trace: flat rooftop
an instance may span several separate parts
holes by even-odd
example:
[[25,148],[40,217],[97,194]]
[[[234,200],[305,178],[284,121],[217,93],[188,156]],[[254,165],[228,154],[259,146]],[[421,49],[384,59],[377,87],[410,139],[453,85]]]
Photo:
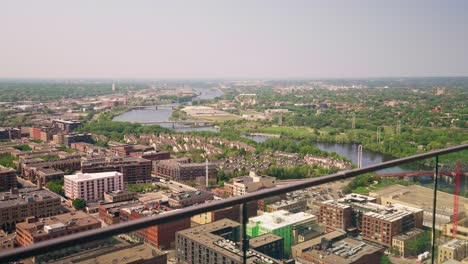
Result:
[[317,259],[321,259],[324,263],[345,264],[351,263],[356,261],[362,257],[366,255],[373,254],[380,251],[383,253],[383,247],[367,244],[367,243],[350,238],[346,238],[333,243],[331,249],[323,249],[321,250],[313,249],[302,254],[306,254],[312,256]]
[[468,241],[458,239],[454,239],[440,246],[441,247],[449,248],[452,249],[456,249],[461,247],[467,244],[468,244]]
[[[433,189],[432,189],[417,185],[404,186],[400,185],[392,185],[376,191],[373,191],[369,194],[374,197],[384,197],[391,198],[398,201],[401,204],[407,205],[422,209],[426,211],[433,211]],[[440,214],[449,215],[453,215],[453,207],[454,195],[441,191],[437,191],[437,212]],[[468,210],[468,199],[461,196],[460,195],[459,200],[460,211]]]
[[294,245],[293,248],[298,251],[302,252],[306,251],[310,249],[314,246],[320,244],[323,238],[325,238],[329,240],[333,240],[341,237],[345,237],[347,232],[339,230],[336,230],[329,233],[327,233],[307,241]]
[[121,249],[117,251],[110,252],[99,255],[94,255],[88,256],[88,258],[84,260],[74,260],[73,263],[90,264],[101,264],[114,263],[112,264],[139,263],[151,259],[158,256],[164,255],[165,253],[146,244],[139,244],[137,245]]
[[269,213],[265,213],[262,215],[250,218],[248,226],[252,226],[257,223],[261,223],[261,225],[271,230],[279,229],[280,228],[305,221],[311,221],[316,219],[316,216],[307,213],[301,212],[295,213],[291,213],[285,210],[281,210]]
[[122,176],[123,174],[119,172],[115,171],[111,171],[113,172],[109,172],[89,173],[79,173],[72,175],[65,175],[64,178],[67,179],[77,182],[81,182],[90,180],[101,179],[109,178],[117,176]]
[[283,238],[274,234],[270,233],[265,233],[267,234],[262,235],[252,238],[249,239],[249,243],[250,247],[255,248],[259,247],[278,241],[283,240]]
[[3,173],[7,173],[14,172],[16,171],[12,168],[6,167],[0,165],[0,174]]
[[51,199],[57,199],[61,200],[59,196],[49,191],[41,189],[33,188],[23,188],[25,189],[20,189],[18,194],[12,194],[9,192],[0,192],[0,208],[6,208],[14,206],[18,206],[24,204]]
[[350,208],[350,205],[345,204],[337,201],[335,200],[326,200],[328,201],[324,201],[321,203],[329,206],[333,206],[334,207],[343,209]]
[[[240,224],[229,219],[223,219],[218,221],[176,232],[179,233],[178,234],[188,238],[198,243],[211,248],[230,258],[240,262],[242,261],[242,251],[237,243],[233,241],[227,240],[218,235],[214,234],[217,230],[222,230],[226,228],[239,228],[240,232]],[[248,258],[246,263],[255,263],[263,257],[272,261],[267,263],[279,263],[278,261],[260,253],[252,250],[249,250],[247,254]],[[249,244],[252,248],[252,240],[253,240],[254,245],[260,246],[268,242],[265,241],[275,241],[279,238],[271,234],[267,235],[263,241],[263,236],[256,240],[251,239]]]
[[22,222],[15,225],[18,227],[28,231],[32,236],[41,236],[45,234],[47,229],[62,228],[72,229],[74,227],[78,227],[90,225],[95,224],[100,224],[100,221],[93,217],[81,211],[78,211],[70,213],[62,214],[40,219],[36,222],[29,223],[27,222]]
[[424,231],[420,229],[414,228],[416,229],[411,229],[411,230],[405,233],[403,233],[392,238],[395,239],[403,241],[406,241],[413,238],[414,237],[419,235],[423,233]]

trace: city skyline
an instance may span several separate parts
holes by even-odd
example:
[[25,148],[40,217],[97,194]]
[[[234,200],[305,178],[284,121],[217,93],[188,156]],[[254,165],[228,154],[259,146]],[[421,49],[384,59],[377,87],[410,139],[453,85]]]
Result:
[[[468,53],[463,47],[468,46],[468,19],[463,13],[467,6],[467,2],[455,1],[396,1],[381,3],[370,1],[287,1],[222,1],[184,2],[142,1],[137,3],[122,1],[82,1],[65,4],[61,1],[22,2],[8,1],[1,4],[0,15],[0,35],[6,40],[0,44],[0,78],[26,78],[63,79],[67,78],[154,79],[254,79],[289,79],[346,78],[468,76]],[[28,9],[23,6],[27,2]]]

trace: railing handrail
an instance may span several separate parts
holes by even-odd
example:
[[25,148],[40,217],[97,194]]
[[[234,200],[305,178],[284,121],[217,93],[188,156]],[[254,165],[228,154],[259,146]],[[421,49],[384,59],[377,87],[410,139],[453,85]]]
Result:
[[203,213],[246,203],[273,196],[339,180],[350,178],[358,175],[404,164],[441,155],[468,149],[468,144],[464,144],[448,148],[388,161],[358,169],[348,170],[316,178],[306,179],[300,182],[261,190],[243,195],[215,201],[208,203],[189,207],[154,216],[150,216],[126,222],[116,224],[96,230],[90,230],[36,243],[32,245],[24,247],[20,247],[0,253],[0,263],[5,263],[29,257],[59,249],[101,239],[120,234],[150,227],[154,225],[161,224]]

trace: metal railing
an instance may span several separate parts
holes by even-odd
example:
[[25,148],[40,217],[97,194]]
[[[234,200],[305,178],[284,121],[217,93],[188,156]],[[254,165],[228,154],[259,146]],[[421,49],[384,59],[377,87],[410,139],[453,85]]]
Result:
[[108,238],[112,236],[147,228],[151,226],[170,222],[178,219],[190,217],[203,213],[212,211],[236,205],[244,205],[249,202],[298,190],[340,180],[351,178],[355,176],[408,163],[468,149],[468,144],[465,144],[457,146],[425,153],[408,157],[393,160],[361,168],[343,171],[325,176],[315,178],[307,179],[297,183],[265,189],[243,195],[215,201],[206,204],[198,205],[154,216],[150,216],[126,222],[116,224],[96,230],[90,230],[36,243],[32,245],[24,247],[20,247],[0,253],[0,263],[5,263],[30,257],[76,245],[87,242]]

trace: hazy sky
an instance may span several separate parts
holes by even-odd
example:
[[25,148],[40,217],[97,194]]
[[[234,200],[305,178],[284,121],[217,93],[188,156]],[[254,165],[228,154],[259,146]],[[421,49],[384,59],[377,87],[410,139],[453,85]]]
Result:
[[438,1],[422,0],[315,1],[277,0],[211,0],[166,0],[162,1],[116,0],[1,0],[0,5],[0,77],[78,78],[83,77],[131,78],[290,78],[413,76],[468,76],[468,1],[442,0]]

